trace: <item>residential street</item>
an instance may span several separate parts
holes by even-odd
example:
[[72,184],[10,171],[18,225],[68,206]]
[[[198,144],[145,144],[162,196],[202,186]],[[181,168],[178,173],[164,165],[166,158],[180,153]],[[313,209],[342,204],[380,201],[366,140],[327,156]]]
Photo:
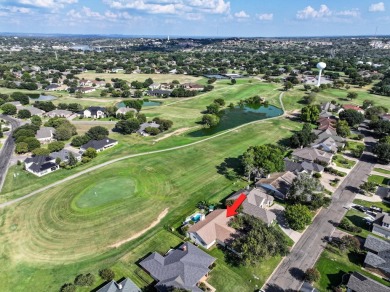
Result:
[[[295,291],[300,289],[304,272],[309,268],[313,266],[322,252],[325,246],[324,237],[331,235],[335,228],[332,222],[340,222],[347,211],[347,209],[343,207],[352,202],[360,184],[364,182],[374,167],[377,159],[369,152],[364,152],[361,159],[350,173],[337,189],[333,195],[331,205],[326,209],[322,209],[313,222],[293,248],[288,256],[282,262],[278,268],[271,277],[264,287],[264,291],[286,291],[290,289]],[[372,137],[365,138],[367,149],[369,149],[374,141]]]
[[[14,140],[10,137],[8,137],[5,143],[0,151],[0,191],[1,191],[7,172],[10,159],[13,153],[14,147]],[[9,117],[4,115],[0,115],[0,119],[6,120],[9,121],[12,128],[12,132],[21,125],[21,123],[19,120],[15,119]],[[12,133],[8,134],[12,137]]]

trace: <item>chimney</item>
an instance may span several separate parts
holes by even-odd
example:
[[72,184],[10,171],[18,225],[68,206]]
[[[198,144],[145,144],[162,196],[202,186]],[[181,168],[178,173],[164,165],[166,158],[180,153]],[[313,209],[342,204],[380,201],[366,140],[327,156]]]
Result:
[[123,287],[121,286],[123,285],[118,283],[117,285],[119,290],[122,290]]
[[182,246],[182,250],[185,251],[187,250],[187,246],[185,244]]

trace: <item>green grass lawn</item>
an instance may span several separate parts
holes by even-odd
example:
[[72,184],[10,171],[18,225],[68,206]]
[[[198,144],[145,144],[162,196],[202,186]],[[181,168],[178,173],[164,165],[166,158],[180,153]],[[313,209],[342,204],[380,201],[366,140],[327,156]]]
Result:
[[334,155],[332,161],[339,167],[350,169],[354,167],[353,166],[357,163],[355,161],[344,158],[342,155]]
[[280,261],[282,257],[273,257],[263,261],[254,267],[250,266],[235,266],[226,262],[224,252],[218,248],[214,248],[208,253],[217,259],[216,266],[210,274],[209,283],[216,288],[217,291],[224,291],[228,292],[235,291],[254,291],[261,288],[269,276],[273,271]]
[[364,143],[355,141],[347,141],[346,145],[344,149],[345,150],[349,150],[351,151],[357,149],[362,146],[364,146]]
[[387,186],[390,180],[390,179],[382,176],[376,175],[371,175],[368,177],[368,181],[373,182],[380,185],[385,186]]
[[[0,280],[7,285],[4,289],[8,290],[12,287],[26,287],[26,281],[38,291],[46,289],[49,280],[51,285],[60,285],[80,271],[92,270],[116,263],[118,258],[125,256],[129,252],[134,253],[131,259],[137,259],[154,250],[146,250],[141,247],[145,238],[158,240],[158,234],[164,225],[169,225],[184,218],[193,210],[198,201],[205,200],[216,203],[243,186],[242,181],[238,180],[230,181],[216,168],[227,158],[234,160],[251,145],[275,142],[291,135],[291,129],[298,129],[301,125],[282,118],[250,125],[211,140],[183,149],[124,160],[110,165],[53,188],[0,212],[0,243],[5,271],[0,268]],[[76,203],[89,193],[94,195],[94,189],[99,188],[99,183],[119,176],[135,182],[134,194],[125,198],[108,199],[109,203],[91,208],[79,208]],[[10,170],[5,187],[11,197],[24,194],[76,172],[61,170],[41,178],[37,178],[15,167]],[[129,237],[148,226],[168,206],[169,212],[159,225],[149,231],[139,239],[129,243],[118,249],[109,249],[109,245]],[[121,157],[127,149],[121,145],[108,150],[109,155],[96,157],[96,163],[115,157]],[[129,186],[121,180],[112,188],[114,197]],[[41,277],[41,269],[55,271],[55,277]],[[112,196],[111,190],[103,190],[105,198],[99,194],[99,200]],[[174,142],[184,142],[189,140],[178,137]],[[159,145],[166,146],[173,142],[167,140],[166,144]],[[20,174],[14,178],[15,169]],[[276,129],[270,132],[269,128]],[[34,269],[38,271],[31,274]]]
[[353,209],[348,210],[344,218],[348,220],[351,224],[359,227],[362,228],[362,231],[358,233],[356,232],[350,232],[340,228],[342,230],[349,233],[365,238],[370,234],[372,234],[370,230],[370,224],[369,226],[363,218],[369,216],[364,213],[352,208]]
[[320,271],[321,277],[318,283],[315,283],[315,287],[322,291],[333,291],[332,287],[336,287],[343,283],[346,284],[347,276],[343,277],[346,274],[356,271],[384,284],[385,285],[390,286],[389,282],[387,282],[376,276],[362,269],[363,264],[365,256],[364,254],[359,254],[351,252],[341,253],[337,249],[331,248],[327,248],[322,254],[316,264],[316,268]]
[[136,182],[130,178],[125,176],[117,176],[109,178],[90,185],[82,191],[75,197],[74,202],[76,208],[89,208],[98,207],[112,203],[113,203],[119,200],[130,200],[132,196],[136,193]]
[[380,168],[374,168],[374,171],[385,174],[390,174],[390,170],[388,170]]

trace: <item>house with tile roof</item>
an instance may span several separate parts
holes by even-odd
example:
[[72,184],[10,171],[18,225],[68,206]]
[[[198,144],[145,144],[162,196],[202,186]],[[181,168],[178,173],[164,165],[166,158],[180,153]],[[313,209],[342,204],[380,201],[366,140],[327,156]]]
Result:
[[35,175],[40,177],[47,174],[57,170],[59,169],[59,165],[55,163],[55,159],[53,157],[49,156],[31,156],[33,157],[26,158],[24,161],[25,166],[25,170]]
[[326,130],[330,129],[335,131],[336,129],[337,120],[333,118],[329,117],[321,117],[317,120],[318,126],[318,130]]
[[364,261],[365,269],[369,270],[386,278],[390,278],[390,241],[378,238],[371,235],[368,235],[365,241],[364,248],[368,251]]
[[289,171],[285,172],[273,173],[266,178],[262,178],[255,183],[256,188],[261,188],[265,190],[269,194],[283,200],[287,198],[289,190],[293,181],[297,176],[292,172]]
[[228,198],[227,202],[231,201],[235,201],[241,194],[245,194],[246,198],[242,204],[242,213],[246,214],[251,215],[259,219],[269,226],[276,221],[276,215],[272,212],[266,209],[266,208],[271,206],[273,204],[274,200],[273,196],[269,195],[263,189],[253,188],[249,190],[241,190],[237,192]]
[[217,243],[223,246],[225,246],[233,237],[237,232],[236,230],[228,225],[232,217],[226,217],[226,209],[217,209],[207,215],[203,221],[200,221],[193,225],[189,228],[187,233],[190,238],[194,243],[202,246],[203,248],[208,249]]
[[188,290],[194,292],[202,292],[198,285],[206,280],[210,271],[210,266],[214,263],[216,259],[212,257],[191,243],[185,242],[178,248],[170,251],[164,256],[156,252],[154,252],[142,260],[139,265],[149,273],[157,282],[155,286],[157,291],[168,291],[170,287]]
[[348,292],[389,292],[390,288],[376,281],[361,274],[357,272],[353,272],[350,276],[347,285],[346,283],[347,291]]
[[105,285],[96,291],[97,292],[141,292],[142,290],[132,281],[128,278],[125,278],[121,281],[117,282],[113,280],[109,282]]
[[357,111],[363,114],[364,114],[364,110],[357,105],[349,104],[344,104],[341,109],[339,109],[338,113],[339,113],[345,110],[351,110],[349,109]]

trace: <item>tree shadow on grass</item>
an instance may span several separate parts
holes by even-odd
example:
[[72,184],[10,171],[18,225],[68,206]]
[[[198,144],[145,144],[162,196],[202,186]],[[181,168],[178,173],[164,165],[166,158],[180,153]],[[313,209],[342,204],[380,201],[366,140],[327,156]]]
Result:
[[230,180],[234,180],[242,174],[244,173],[243,164],[242,166],[241,160],[241,156],[235,158],[234,157],[226,158],[224,160],[220,165],[216,166],[217,170],[218,173],[225,176],[226,178]]
[[330,283],[328,285],[327,289],[331,291],[333,291],[333,288],[339,286],[343,281],[343,276],[348,273],[340,269],[336,274],[326,274],[326,276],[328,279]]
[[364,262],[365,256],[365,255],[366,254],[362,253],[351,252],[347,254],[349,261],[354,264],[361,267],[361,265],[362,267]]
[[[369,231],[368,226],[368,225],[364,219],[364,218],[357,215],[350,215],[346,217],[346,218],[351,221],[351,223],[355,225],[356,226],[360,227],[365,230]],[[364,215],[363,212],[362,214]]]

